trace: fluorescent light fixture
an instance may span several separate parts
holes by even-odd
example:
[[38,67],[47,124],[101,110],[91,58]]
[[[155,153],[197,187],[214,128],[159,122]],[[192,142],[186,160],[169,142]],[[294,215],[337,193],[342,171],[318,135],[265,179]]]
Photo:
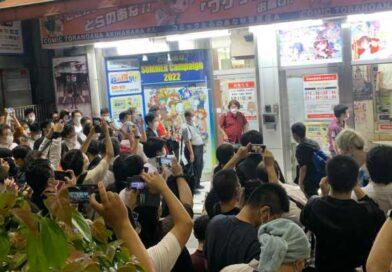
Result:
[[174,35],[170,35],[166,37],[166,40],[171,42],[175,41],[192,40],[202,39],[220,37],[227,36],[231,35],[230,34],[229,30],[217,30],[213,31],[209,31],[190,33]]
[[163,40],[154,40],[145,38],[143,39],[135,39],[125,40],[110,42],[105,42],[95,43],[94,46],[96,48],[116,48],[118,55],[125,55],[142,54],[149,53],[162,52],[169,51],[169,47],[167,43]]
[[361,14],[351,15],[347,16],[347,22],[358,22],[363,21],[382,20],[392,20],[392,12],[390,11],[386,11],[388,12],[382,12],[367,14]]

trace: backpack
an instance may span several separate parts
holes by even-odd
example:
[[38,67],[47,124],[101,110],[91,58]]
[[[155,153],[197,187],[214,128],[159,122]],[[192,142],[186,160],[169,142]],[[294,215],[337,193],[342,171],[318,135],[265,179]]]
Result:
[[312,180],[313,180],[319,183],[320,182],[322,178],[326,177],[326,165],[329,158],[328,155],[321,150],[315,150],[313,153],[312,159],[312,163],[314,167],[314,172],[312,175]]

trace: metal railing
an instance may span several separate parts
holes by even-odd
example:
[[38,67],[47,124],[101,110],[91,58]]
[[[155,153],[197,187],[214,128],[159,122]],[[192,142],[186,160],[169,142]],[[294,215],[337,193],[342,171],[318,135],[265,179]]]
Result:
[[49,110],[50,107],[49,107],[45,105],[24,105],[26,106],[22,106],[14,107],[15,112],[15,116],[20,120],[24,120],[25,119],[24,112],[27,109],[32,108],[34,111],[36,115],[38,121],[42,121],[48,118],[50,113]]

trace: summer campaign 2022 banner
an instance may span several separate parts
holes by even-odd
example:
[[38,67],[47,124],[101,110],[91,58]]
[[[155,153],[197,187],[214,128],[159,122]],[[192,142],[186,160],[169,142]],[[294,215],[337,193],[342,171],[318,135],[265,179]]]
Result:
[[368,13],[392,9],[392,1],[360,0],[178,0],[170,1],[156,0],[139,2],[129,0],[130,5],[113,8],[83,11],[83,6],[79,13],[66,14],[47,17],[41,19],[41,40],[43,47],[60,46],[74,43],[91,42],[106,40],[112,40],[130,37],[150,36],[203,30],[235,27],[303,19],[330,17],[348,14]]

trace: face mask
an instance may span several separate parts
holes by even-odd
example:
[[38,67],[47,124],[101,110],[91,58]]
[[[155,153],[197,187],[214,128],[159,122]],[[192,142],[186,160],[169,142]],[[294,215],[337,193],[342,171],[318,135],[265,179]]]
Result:
[[74,137],[65,139],[66,142],[70,144],[75,145],[77,140],[77,136],[75,135]]
[[231,108],[230,111],[232,114],[237,114],[238,112],[238,108]]
[[80,125],[82,117],[81,119],[81,117],[77,117],[74,119],[76,124]]
[[14,141],[14,137],[12,135],[8,135],[10,136],[7,136],[6,141],[7,145],[9,145],[10,146]]

